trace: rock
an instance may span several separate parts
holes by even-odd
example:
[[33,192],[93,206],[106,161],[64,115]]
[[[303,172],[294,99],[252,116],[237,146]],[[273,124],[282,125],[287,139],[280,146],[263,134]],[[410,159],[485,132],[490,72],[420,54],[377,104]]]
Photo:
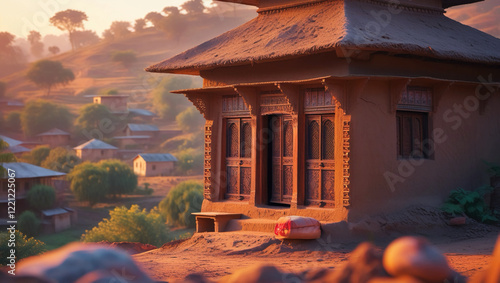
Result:
[[291,281],[285,281],[286,274],[279,271],[276,267],[267,265],[254,265],[237,271],[231,275],[226,276],[217,282],[220,283],[288,283]]
[[123,281],[134,283],[154,283],[145,273],[143,273],[128,254],[120,250],[96,244],[91,244],[73,243],[41,255],[27,258],[20,262],[16,273],[21,276],[31,276],[43,279],[52,282],[107,282],[111,279],[118,282]]
[[466,217],[453,217],[455,218],[451,218],[448,223],[449,223],[450,226],[461,226],[466,224]]
[[386,249],[383,258],[383,265],[386,271],[391,275],[395,277],[404,276],[411,276],[427,282],[443,282],[454,275],[454,273],[449,266],[445,257],[434,247],[429,244],[424,238],[418,237],[401,237],[392,242]]

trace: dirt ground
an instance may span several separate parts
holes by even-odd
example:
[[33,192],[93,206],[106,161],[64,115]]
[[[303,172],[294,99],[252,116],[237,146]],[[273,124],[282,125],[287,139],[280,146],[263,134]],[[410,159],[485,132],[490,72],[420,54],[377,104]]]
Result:
[[[215,280],[242,268],[257,264],[273,264],[283,271],[297,273],[318,268],[335,268],[347,260],[358,243],[344,244],[327,243],[321,240],[300,242],[296,241],[283,242],[275,239],[272,234],[253,232],[228,232],[226,233],[206,233],[196,234],[189,240],[175,242],[158,249],[135,255],[134,258],[154,280],[170,282],[180,280],[193,273],[199,273],[211,280]],[[500,228],[482,237],[464,240],[453,240],[444,238],[428,239],[447,256],[451,267],[463,275],[469,277],[488,266],[497,238],[500,234]],[[381,248],[388,243],[375,243]]]

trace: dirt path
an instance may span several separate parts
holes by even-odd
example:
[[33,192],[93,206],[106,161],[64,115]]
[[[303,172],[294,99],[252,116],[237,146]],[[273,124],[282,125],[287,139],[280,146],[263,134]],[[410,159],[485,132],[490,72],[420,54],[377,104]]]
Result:
[[[201,273],[207,278],[214,280],[234,272],[239,269],[260,263],[277,265],[282,271],[298,273],[305,270],[319,268],[335,268],[347,260],[355,245],[326,244],[318,241],[313,241],[306,244],[300,243],[286,244],[274,239],[271,234],[261,233],[234,232],[218,234],[211,233],[197,234],[189,240],[182,242],[178,242],[162,248],[134,256],[136,261],[156,280],[169,281],[179,280],[192,273]],[[452,242],[441,239],[431,240],[448,257],[451,266],[459,272],[468,277],[485,268],[489,263],[498,233],[494,232],[482,238]]]

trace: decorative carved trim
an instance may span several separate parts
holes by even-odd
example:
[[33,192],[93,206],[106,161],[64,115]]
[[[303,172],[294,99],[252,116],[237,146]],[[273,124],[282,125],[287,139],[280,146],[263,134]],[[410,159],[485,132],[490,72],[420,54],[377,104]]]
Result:
[[322,83],[324,86],[326,91],[328,91],[332,96],[335,101],[335,105],[345,114],[347,112],[348,108],[348,104],[346,86],[346,82],[345,80],[341,80],[335,79],[329,78],[331,79],[323,79]]
[[266,95],[261,97],[260,110],[261,114],[264,115],[273,114],[277,114],[282,113],[289,114],[293,112],[293,109],[285,95]]
[[302,101],[300,101],[300,87],[291,84],[285,83],[280,83],[276,85],[281,91],[285,96],[287,100],[289,105],[291,106],[292,111],[293,112],[289,114],[298,114],[299,108],[300,103],[302,103]]
[[222,86],[226,86],[228,84],[221,82],[219,82],[207,79],[204,79],[203,82],[203,88],[212,87]]
[[402,92],[400,100],[397,106],[397,110],[405,110],[427,112],[431,112],[433,103],[433,93],[432,88],[425,87],[407,86],[407,88]]
[[235,86],[234,89],[239,95],[243,98],[248,110],[250,110],[250,114],[253,116],[258,116],[259,104],[258,105],[259,98],[258,92],[255,88],[251,87],[239,86]]
[[389,85],[390,89],[390,111],[391,113],[395,113],[397,108],[397,106],[401,99],[403,93],[406,89],[408,85],[411,81],[411,79],[395,79],[390,81]]
[[207,120],[205,124],[205,134],[204,157],[204,198],[208,200],[212,200],[214,195],[215,191],[212,185],[212,166],[213,168],[212,159],[212,138],[213,130],[212,132],[213,124],[213,120]]
[[350,151],[350,126],[351,116],[347,115],[343,117],[343,161],[342,159],[343,165],[343,206],[346,207],[350,206],[350,167],[349,163],[350,159],[349,155]]
[[238,114],[243,115],[247,114],[248,116],[249,109],[243,97],[239,95],[224,95],[226,96],[222,96],[222,113],[225,114]]
[[208,116],[207,109],[208,103],[206,95],[196,94],[185,94],[189,101],[191,101],[193,104],[197,109],[204,117],[205,119],[209,118],[206,116]]

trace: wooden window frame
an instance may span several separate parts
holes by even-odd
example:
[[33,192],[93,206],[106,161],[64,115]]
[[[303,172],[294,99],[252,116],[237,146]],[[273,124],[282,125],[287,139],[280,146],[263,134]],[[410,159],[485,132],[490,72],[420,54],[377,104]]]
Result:
[[[398,159],[432,159],[430,144],[430,115],[428,112],[410,111],[398,110],[396,113],[396,124],[397,146],[397,155]],[[405,125],[405,120],[410,122]]]

